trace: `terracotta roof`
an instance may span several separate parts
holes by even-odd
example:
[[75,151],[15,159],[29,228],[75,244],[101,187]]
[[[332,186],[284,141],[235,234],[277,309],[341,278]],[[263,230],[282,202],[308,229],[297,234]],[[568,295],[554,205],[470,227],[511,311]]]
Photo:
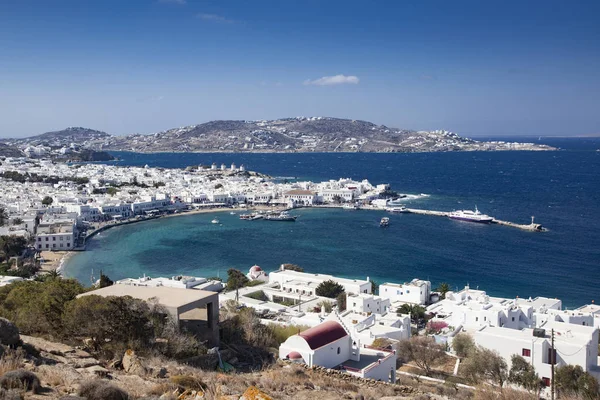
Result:
[[299,336],[306,340],[307,343],[312,350],[316,349],[333,342],[348,335],[344,328],[337,322],[333,321],[327,321],[300,333]]
[[297,360],[302,359],[302,355],[299,352],[293,351],[288,354],[288,358],[291,360]]

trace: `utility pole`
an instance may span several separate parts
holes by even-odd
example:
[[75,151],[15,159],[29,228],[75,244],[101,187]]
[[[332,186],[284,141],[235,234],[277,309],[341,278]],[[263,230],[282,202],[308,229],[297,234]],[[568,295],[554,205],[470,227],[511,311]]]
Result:
[[301,293],[299,293],[298,309],[298,312],[301,312]]
[[552,329],[551,332],[551,385],[551,400],[555,400],[555,384],[554,380],[555,374],[555,362],[556,356],[555,358],[554,339],[554,329]]

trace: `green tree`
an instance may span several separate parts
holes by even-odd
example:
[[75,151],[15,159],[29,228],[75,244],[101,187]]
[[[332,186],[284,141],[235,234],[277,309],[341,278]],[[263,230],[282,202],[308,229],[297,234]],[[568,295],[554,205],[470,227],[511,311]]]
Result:
[[9,259],[10,257],[19,256],[24,251],[27,246],[27,240],[22,237],[12,235],[10,236],[0,236],[0,259]]
[[3,226],[8,223],[8,218],[9,220],[8,214],[5,208],[4,207],[0,207],[0,226]]
[[17,282],[0,288],[0,316],[5,317],[15,323],[23,334],[37,334],[50,335],[59,337],[63,332],[63,326],[62,317],[66,303],[74,299],[79,294],[84,292],[84,288],[79,282],[69,279],[54,279],[42,282],[30,281]]
[[598,382],[593,376],[583,370],[581,366],[566,365],[556,369],[554,380],[555,386],[559,394],[565,396],[572,395],[577,396],[577,395],[590,400],[600,398],[600,390]]
[[373,280],[371,280],[371,290],[373,294],[378,294],[379,284],[378,284]]
[[114,187],[110,187],[106,188],[106,193],[112,196],[114,196],[118,191],[118,189]]
[[453,338],[452,343],[452,347],[456,354],[461,360],[467,357],[475,351],[476,347],[473,339],[470,334],[463,333],[459,333]]
[[110,286],[114,283],[107,275],[103,274],[102,269],[100,272],[99,284],[99,288],[102,288]]
[[344,292],[344,287],[338,283],[332,280],[327,280],[318,285],[315,290],[316,295],[324,297],[332,298],[333,299],[337,298],[340,294]]
[[23,223],[23,219],[19,218],[14,218],[12,222],[13,225],[19,225]]
[[53,202],[53,198],[49,196],[45,196],[42,200],[42,204],[47,206],[52,204]]
[[541,389],[542,383],[533,366],[521,356],[517,354],[513,354],[511,357],[511,366],[508,377],[508,382],[516,384],[530,391],[537,391]]
[[503,357],[496,351],[491,350],[481,347],[479,347],[473,352],[461,363],[463,375],[473,383],[478,383],[482,381],[490,381],[502,388],[508,377],[508,369],[507,364]]
[[425,318],[426,313],[426,309],[419,305],[405,303],[400,307],[396,311],[397,314],[409,314],[413,323],[417,323]]
[[440,283],[436,290],[436,291],[440,293],[440,295],[441,299],[445,299],[446,295],[447,292],[450,291],[450,286],[448,283],[442,282],[444,283]]
[[336,298],[336,300],[339,311],[345,311],[347,307],[347,299],[346,294],[345,292],[341,292]]
[[397,346],[398,348],[398,353],[407,361],[413,362],[429,376],[431,373],[435,364],[441,361],[445,356],[444,346],[436,343],[432,338],[423,336],[414,336],[409,339],[400,341]]
[[227,290],[234,290],[243,287],[248,284],[249,280],[242,272],[234,268],[230,268],[227,272],[228,277],[227,282]]
[[289,263],[283,263],[282,266],[284,270],[288,270],[300,272],[304,272],[304,269],[301,267],[295,264]]

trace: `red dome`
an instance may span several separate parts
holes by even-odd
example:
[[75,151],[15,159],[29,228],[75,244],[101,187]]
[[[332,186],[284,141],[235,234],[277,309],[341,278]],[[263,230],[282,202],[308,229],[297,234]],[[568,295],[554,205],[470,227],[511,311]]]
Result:
[[303,358],[301,354],[295,351],[292,352],[288,354],[288,358],[291,360],[299,360]]
[[250,268],[251,273],[252,272],[255,272],[262,271],[262,268],[260,266],[256,265],[255,265]]

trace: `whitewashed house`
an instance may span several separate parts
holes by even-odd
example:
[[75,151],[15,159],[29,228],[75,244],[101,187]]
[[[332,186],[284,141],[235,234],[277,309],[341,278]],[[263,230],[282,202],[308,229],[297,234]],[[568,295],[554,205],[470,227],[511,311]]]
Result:
[[269,284],[278,284],[281,290],[289,293],[304,294],[314,296],[316,295],[315,290],[321,283],[326,281],[331,280],[343,286],[346,293],[365,293],[370,294],[373,286],[369,280],[363,280],[340,278],[331,275],[321,274],[314,274],[289,270],[285,270],[282,265],[279,270],[269,273]]
[[[554,321],[548,321],[540,328],[513,329],[490,326],[485,326],[475,332],[474,337],[476,344],[491,350],[496,350],[507,362],[510,368],[510,359],[513,354],[521,355],[533,366],[546,385],[550,385],[551,370],[553,357],[557,368],[568,364],[581,366],[583,370],[589,372],[598,378],[600,374],[598,366],[598,342],[599,334],[598,328],[593,327]],[[551,347],[551,333],[554,329],[554,353]]]
[[420,305],[424,305],[429,304],[429,301],[431,293],[431,282],[417,279],[413,279],[412,281],[403,284],[389,283],[384,283],[379,286],[379,296],[383,299],[387,299],[392,303],[408,303]]
[[295,190],[291,190],[284,193],[284,200],[289,201],[296,205],[306,205],[304,206],[313,205],[316,201],[316,193],[310,190],[303,190],[297,189]]
[[364,293],[346,293],[346,309],[353,312],[360,313],[369,313],[384,314],[390,311],[391,304],[389,299],[384,299],[376,295]]

